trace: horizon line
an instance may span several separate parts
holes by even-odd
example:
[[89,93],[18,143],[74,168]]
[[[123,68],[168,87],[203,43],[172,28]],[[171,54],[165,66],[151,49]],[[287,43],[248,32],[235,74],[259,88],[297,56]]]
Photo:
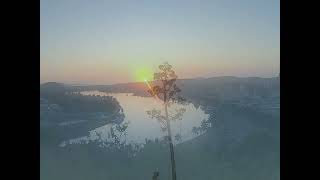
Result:
[[[111,85],[109,86],[123,84],[140,83],[145,83],[142,81],[134,81],[124,82],[114,83],[106,84],[84,83],[68,83],[56,81],[47,81],[45,82],[40,83],[40,85],[48,83],[59,83],[72,86],[100,86]],[[190,78],[186,78],[176,79],[179,80],[190,80],[203,79],[220,78],[224,77],[241,78],[258,78],[265,79],[278,78],[279,76],[279,75],[277,76],[267,77],[251,76],[247,76],[243,77],[239,76],[221,76],[203,77]]]

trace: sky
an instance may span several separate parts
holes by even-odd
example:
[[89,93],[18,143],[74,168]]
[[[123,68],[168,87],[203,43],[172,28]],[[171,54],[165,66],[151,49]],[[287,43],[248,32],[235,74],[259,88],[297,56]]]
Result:
[[40,83],[53,81],[71,84],[109,84],[141,81],[145,79],[151,80],[153,72],[157,71],[158,65],[164,62],[171,64],[179,78],[190,78],[224,76],[254,77],[273,77],[278,75],[280,71],[280,0],[143,0],[50,0],[40,0]]

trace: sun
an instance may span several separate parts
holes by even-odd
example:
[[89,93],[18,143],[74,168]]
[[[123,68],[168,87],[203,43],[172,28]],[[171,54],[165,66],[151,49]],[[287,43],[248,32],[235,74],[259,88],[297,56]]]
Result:
[[145,82],[153,80],[153,73],[151,69],[143,67],[140,68],[135,71],[135,80],[139,82]]

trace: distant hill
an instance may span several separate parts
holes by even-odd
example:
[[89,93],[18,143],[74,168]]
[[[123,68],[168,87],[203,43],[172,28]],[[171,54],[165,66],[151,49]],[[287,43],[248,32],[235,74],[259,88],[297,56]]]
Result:
[[[279,81],[279,77],[268,78],[252,77],[242,77],[224,76],[219,77],[206,78],[186,79],[181,79],[177,80],[177,84],[183,87],[183,91],[198,90],[206,88],[213,89],[232,89],[242,91],[246,89],[253,88],[251,89],[259,88],[264,88],[269,90],[273,89],[279,89],[280,86]],[[122,83],[110,85],[83,85],[71,86],[75,89],[82,90],[96,90],[118,92],[122,92],[124,93],[129,92],[141,94],[148,94],[142,92],[146,92],[148,88],[145,82],[132,82],[128,83]],[[153,84],[152,80],[148,83]]]
[[280,96],[280,83],[279,78],[265,78],[251,77],[247,78],[231,77],[217,77],[200,80],[181,80],[177,82],[181,87],[184,93],[188,95],[195,96],[199,94],[199,93],[203,95],[210,96],[219,96],[224,99],[231,99],[243,97],[256,96],[264,97],[271,96]]
[[46,83],[40,84],[40,88],[55,89],[64,89],[65,85],[66,84],[54,82],[48,82]]
[[[245,78],[241,77],[224,76],[222,77],[217,77],[202,79],[181,79],[177,80],[177,84],[181,87],[183,95],[190,97],[202,97],[214,99],[221,101],[228,101],[235,100],[241,98],[259,97],[263,98],[280,97],[280,82],[279,77],[270,78],[250,77]],[[83,86],[75,86],[73,87],[79,90],[96,90],[110,92],[135,93],[135,95],[146,96],[150,96],[147,92],[148,88],[144,82],[136,82],[134,83],[126,83],[110,85]]]
[[[249,106],[257,108],[261,108],[267,110],[274,110],[279,111],[277,109],[280,105],[280,78],[278,77],[267,78],[255,77],[245,77],[221,76],[221,77],[186,79],[181,79],[177,80],[177,84],[182,90],[182,94],[189,100],[193,101],[193,103],[204,106],[208,105],[226,103],[237,104],[243,106]],[[134,82],[130,83],[125,83],[110,85],[99,85],[65,86],[63,87],[73,91],[86,91],[95,90],[113,93],[132,93],[139,96],[150,96],[147,91],[148,87],[145,82]],[[47,83],[42,85],[42,89],[52,88],[57,91],[62,88],[60,83]],[[152,84],[155,82],[150,82],[148,83]]]

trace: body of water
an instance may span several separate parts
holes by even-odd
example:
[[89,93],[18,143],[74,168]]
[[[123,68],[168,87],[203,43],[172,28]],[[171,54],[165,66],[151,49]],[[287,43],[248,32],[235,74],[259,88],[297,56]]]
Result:
[[[96,91],[86,91],[81,94],[88,95],[113,96],[118,100],[123,110],[123,115],[121,121],[118,120],[89,131],[88,136],[79,137],[74,139],[70,139],[62,142],[59,146],[67,146],[68,144],[79,143],[89,143],[92,141],[107,142],[112,140],[111,131],[116,130],[118,126],[128,125],[125,131],[121,133],[114,131],[115,135],[121,136],[120,140],[126,144],[138,144],[143,145],[146,141],[146,139],[151,140],[162,139],[167,135],[167,131],[163,131],[160,123],[155,119],[151,119],[146,112],[153,109],[160,110],[164,116],[164,109],[163,102],[152,97],[147,97],[133,96],[132,94],[124,93],[108,93]],[[170,105],[169,110],[169,114],[175,115],[176,110],[183,108],[186,110],[182,117],[182,120],[171,121],[171,126],[174,145],[191,139],[199,135],[194,134],[192,131],[192,127],[199,127],[202,121],[208,118],[210,116],[204,113],[204,111],[199,108],[197,108],[191,103],[185,105],[175,104]],[[181,139],[175,139],[176,134],[180,134]]]

